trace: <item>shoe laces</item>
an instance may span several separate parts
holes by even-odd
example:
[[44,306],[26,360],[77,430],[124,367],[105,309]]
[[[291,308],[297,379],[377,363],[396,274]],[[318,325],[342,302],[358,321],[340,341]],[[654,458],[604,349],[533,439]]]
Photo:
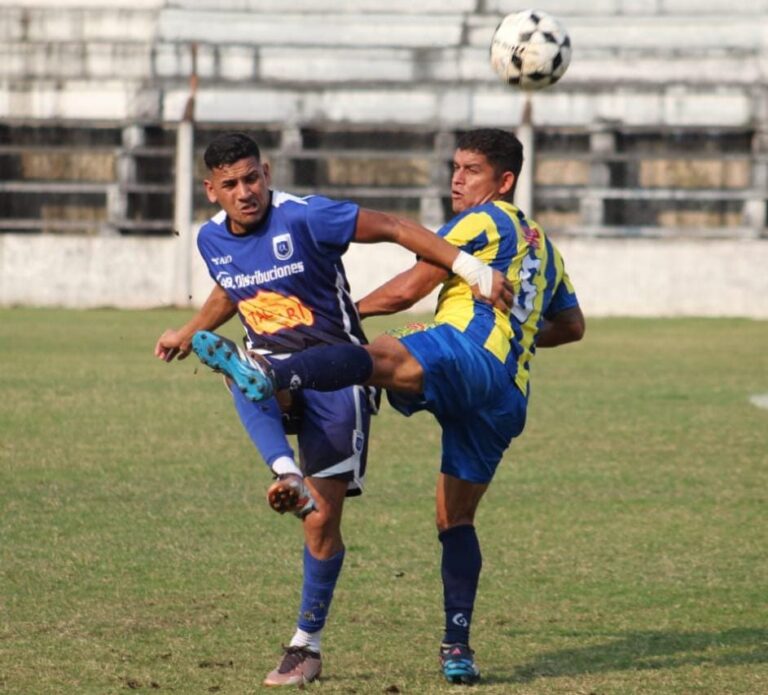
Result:
[[284,655],[278,670],[281,673],[286,673],[291,671],[309,658],[319,658],[319,654],[314,652],[303,646],[283,646]]
[[468,645],[461,643],[454,643],[450,644],[445,644],[441,645],[441,656],[444,661],[455,661],[464,660],[473,661],[474,656],[474,652]]

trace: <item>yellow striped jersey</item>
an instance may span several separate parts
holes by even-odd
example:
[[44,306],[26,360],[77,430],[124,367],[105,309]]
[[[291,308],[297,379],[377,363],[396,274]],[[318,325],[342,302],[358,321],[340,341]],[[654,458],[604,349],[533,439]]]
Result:
[[502,272],[514,283],[514,306],[509,316],[485,303],[475,300],[469,287],[460,277],[453,275],[445,282],[439,295],[434,323],[447,323],[462,331],[468,338],[481,344],[506,365],[512,379],[524,395],[528,394],[529,364],[535,352],[536,335],[543,320],[561,311],[578,305],[576,295],[564,267],[562,256],[537,224],[528,218],[513,204],[503,201],[496,201],[471,208],[457,215],[437,232],[449,242]]

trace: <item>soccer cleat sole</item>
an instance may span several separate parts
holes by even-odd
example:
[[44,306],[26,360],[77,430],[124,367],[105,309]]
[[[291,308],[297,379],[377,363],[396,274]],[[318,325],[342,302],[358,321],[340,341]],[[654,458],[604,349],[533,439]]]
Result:
[[222,373],[229,377],[248,400],[259,402],[272,396],[274,392],[272,383],[268,376],[252,365],[241,353],[237,345],[232,341],[209,331],[197,331],[193,337],[191,347],[202,363],[214,370]]
[[272,486],[268,492],[268,501],[272,509],[281,514],[292,511],[298,506],[299,498],[297,491],[290,488]]
[[315,509],[315,504],[313,499],[307,494],[303,496],[300,490],[293,486],[282,480],[277,480],[270,487],[267,492],[267,497],[268,503],[273,510],[281,514],[292,513],[302,519]]

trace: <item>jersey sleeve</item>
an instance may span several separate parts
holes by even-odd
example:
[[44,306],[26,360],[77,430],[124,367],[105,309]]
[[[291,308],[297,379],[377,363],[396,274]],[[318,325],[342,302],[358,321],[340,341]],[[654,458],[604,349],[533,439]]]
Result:
[[307,217],[306,217],[309,230],[319,249],[327,253],[334,253],[341,256],[347,249],[354,236],[359,210],[359,205],[346,201],[337,201],[321,196],[313,196],[308,198]]
[[489,221],[486,212],[469,212],[452,220],[438,230],[437,234],[453,245],[462,250],[476,256],[488,243],[488,239],[485,233]]
[[217,278],[210,260],[212,253],[211,245],[206,232],[206,225],[204,225],[198,234],[196,242],[199,253],[205,264],[211,278],[218,283],[218,278]]
[[552,299],[544,314],[545,318],[550,319],[557,314],[565,310],[579,306],[578,300],[576,296],[574,288],[566,272],[564,272],[561,281],[553,294]]

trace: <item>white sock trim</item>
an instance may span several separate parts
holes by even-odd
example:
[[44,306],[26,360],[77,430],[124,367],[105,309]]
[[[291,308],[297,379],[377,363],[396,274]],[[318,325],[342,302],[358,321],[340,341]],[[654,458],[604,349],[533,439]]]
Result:
[[296,464],[293,459],[287,456],[280,456],[272,462],[270,469],[277,475],[293,474],[302,477],[304,477],[300,469]]
[[295,633],[290,642],[290,646],[305,647],[317,653],[321,651],[320,647],[321,641],[322,629],[312,633],[307,632],[299,628],[297,628]]

